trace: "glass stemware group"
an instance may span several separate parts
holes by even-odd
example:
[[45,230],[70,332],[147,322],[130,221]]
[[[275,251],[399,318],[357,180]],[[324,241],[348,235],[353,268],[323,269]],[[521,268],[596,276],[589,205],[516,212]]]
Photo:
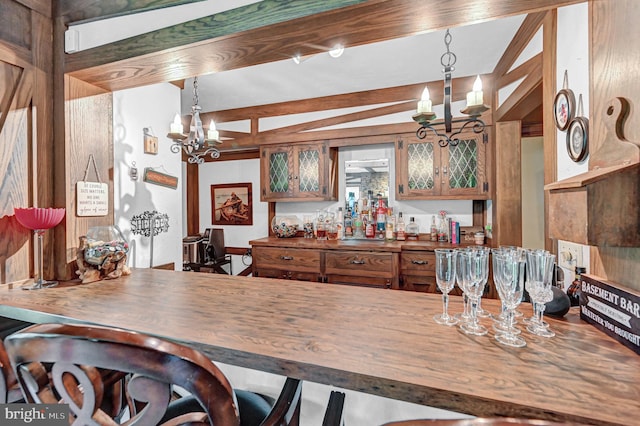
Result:
[[[552,276],[555,265],[555,255],[543,250],[530,250],[517,247],[502,247],[495,249],[475,246],[461,249],[436,249],[436,280],[443,299],[443,313],[433,317],[437,323],[450,326],[459,324],[460,330],[467,334],[482,336],[488,334],[489,330],[479,322],[480,301],[484,293],[489,274],[489,258],[491,253],[493,272],[493,280],[502,304],[502,309],[499,315],[493,316],[494,320],[495,339],[502,344],[514,347],[526,347],[526,342],[516,324],[516,317],[523,315],[517,309],[522,302],[525,288],[529,293],[534,309],[534,315],[525,322],[530,333],[544,337],[551,337],[555,334],[543,320],[545,305],[553,299],[552,284]],[[456,282],[461,290],[463,299],[463,312],[453,316],[448,313],[449,294]]]

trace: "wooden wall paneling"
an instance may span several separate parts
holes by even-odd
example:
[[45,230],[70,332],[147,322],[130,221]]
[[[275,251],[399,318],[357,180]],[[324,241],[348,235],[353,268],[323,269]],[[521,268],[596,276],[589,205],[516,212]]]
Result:
[[0,39],[30,51],[32,43],[32,28],[30,24],[30,19],[31,11],[29,7],[12,0],[0,0]]
[[4,84],[0,88],[0,99],[3,99],[2,107],[3,111],[2,122],[0,128],[0,284],[12,283],[27,280],[33,273],[33,234],[17,222],[14,215],[14,208],[32,206],[32,181],[31,116],[30,99],[32,91],[32,84],[31,72],[0,61],[0,75]]
[[[543,142],[544,174],[544,184],[555,182],[557,178],[557,131],[553,114],[553,104],[556,93],[557,20],[557,14],[556,10],[551,10],[546,13],[543,25],[543,65],[542,69],[543,77],[543,130],[544,138]],[[545,249],[555,253],[557,252],[557,241],[553,240],[549,238],[549,217],[554,213],[549,211],[549,193],[545,190],[544,197],[544,215]]]
[[197,235],[200,231],[199,208],[199,168],[197,164],[193,164],[186,162],[186,188],[185,189],[187,198],[186,205],[187,235]]
[[[106,94],[83,96],[83,94],[96,92],[94,87],[71,77],[65,77],[65,108],[64,151],[65,159],[64,163],[56,162],[56,175],[65,176],[66,222],[65,258],[57,261],[57,266],[64,269],[58,271],[58,276],[67,279],[77,278],[75,272],[77,268],[75,264],[80,237],[84,235],[90,227],[112,225],[114,221],[113,212],[113,152],[112,119],[112,94]],[[107,216],[91,217],[77,217],[76,212],[76,182],[84,180],[86,167],[89,166],[88,181],[100,181],[109,185],[109,207]],[[96,175],[93,165],[89,163],[91,155],[95,159],[99,176]]]
[[[247,23],[230,22],[223,25],[215,21],[216,14],[201,21],[183,24],[93,49],[70,55],[66,70],[75,77],[107,89],[116,90],[181,79],[213,71],[217,72],[269,62],[292,56],[297,50],[302,56],[324,52],[339,40],[350,47],[447,28],[514,15],[540,11],[577,3],[584,0],[552,0],[493,2],[488,8],[486,0],[417,1],[413,0],[370,0],[355,5],[329,10],[336,4],[348,4],[336,1],[314,2],[315,6],[329,11],[295,19],[289,14],[291,20],[280,22],[272,17],[262,18],[261,27],[252,26],[256,18],[251,16]],[[271,7],[274,3],[265,1],[245,8],[266,7]],[[218,35],[212,35],[210,26],[217,24]],[[291,0],[282,6],[288,8],[297,2]],[[183,65],[178,68],[169,65],[178,61]],[[197,30],[184,25],[195,25]]]
[[492,242],[493,246],[506,245],[522,246],[522,218],[521,195],[521,130],[519,120],[510,122],[498,122],[495,126],[495,144],[496,156],[495,179],[495,195],[493,205],[493,237]]
[[[636,83],[640,77],[640,27],[636,24],[640,18],[640,4],[633,0],[597,0],[589,2],[591,83],[590,88],[589,136],[590,152],[598,151],[608,132],[604,124],[605,110],[608,101],[615,97],[624,97],[631,103],[631,112],[627,119],[624,130],[626,139],[636,144],[640,144],[640,116],[637,106],[640,101],[640,88]],[[640,290],[640,248],[591,247],[590,273],[636,290]]]

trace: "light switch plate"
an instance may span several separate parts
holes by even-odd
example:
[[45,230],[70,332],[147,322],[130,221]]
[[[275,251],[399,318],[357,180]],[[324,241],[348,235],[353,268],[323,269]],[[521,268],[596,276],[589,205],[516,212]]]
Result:
[[558,241],[558,265],[563,268],[574,271],[576,266],[585,266],[583,263],[583,249],[582,245],[564,241]]

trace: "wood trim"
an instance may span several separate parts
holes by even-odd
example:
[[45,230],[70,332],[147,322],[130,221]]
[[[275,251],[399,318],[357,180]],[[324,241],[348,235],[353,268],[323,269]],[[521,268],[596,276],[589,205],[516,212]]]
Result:
[[[556,92],[556,66],[557,44],[557,10],[550,10],[547,14],[544,20],[543,33],[543,44],[545,47],[543,51],[543,66],[542,70],[543,78],[543,128],[544,138],[543,145],[544,167],[544,185],[557,181],[557,130],[553,113],[553,104]],[[545,249],[554,253],[557,253],[557,242],[549,237],[549,222],[550,218],[549,205],[549,193],[545,190],[544,197],[544,215]]]
[[493,73],[500,77],[506,74],[535,35],[541,26],[546,13],[544,12],[536,12],[528,15],[525,19],[494,69]]
[[[66,71],[78,78],[112,91],[186,78],[206,73],[217,72],[270,62],[293,56],[296,52],[302,55],[322,53],[339,40],[352,47],[442,29],[524,13],[535,12],[581,2],[583,0],[551,0],[495,2],[488,8],[485,0],[416,1],[412,0],[370,0],[359,4],[252,29],[245,25],[243,31],[227,26],[213,39],[209,32],[204,40],[198,30],[176,35],[177,26],[67,56]],[[155,41],[160,36],[177,39],[170,48]],[[181,67],[169,66],[180,61]],[[329,2],[314,2],[321,5]],[[269,23],[263,19],[262,25]]]
[[186,188],[182,189],[187,193],[186,209],[187,229],[187,235],[195,235],[200,232],[199,209],[199,169],[197,164],[186,163]]
[[493,217],[492,242],[494,246],[507,245],[522,246],[522,217],[521,184],[521,130],[519,120],[510,122],[499,122],[495,124],[496,156],[495,179],[495,194],[493,206]]
[[163,265],[157,265],[153,266],[153,269],[171,270],[175,270],[175,263],[171,262],[173,263],[161,264]]

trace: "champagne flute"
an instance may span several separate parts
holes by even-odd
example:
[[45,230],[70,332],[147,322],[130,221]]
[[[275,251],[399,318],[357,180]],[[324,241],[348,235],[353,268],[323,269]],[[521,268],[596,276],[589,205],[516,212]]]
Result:
[[469,300],[468,296],[466,292],[466,279],[465,272],[466,264],[464,260],[465,258],[459,250],[456,261],[456,279],[458,286],[462,292],[463,304],[463,312],[457,314],[453,316],[459,320],[459,321],[464,322],[469,321],[471,318],[469,310]]
[[486,335],[489,329],[478,323],[478,303],[482,296],[487,279],[488,261],[488,251],[482,250],[469,250],[461,253],[460,255],[464,256],[465,268],[465,283],[466,291],[471,302],[471,319],[460,326],[461,330],[467,334],[476,335]]
[[547,303],[553,300],[552,281],[552,275],[555,268],[555,256],[547,252],[544,256],[544,260],[539,262],[538,267],[539,269],[535,275],[536,280],[533,281],[533,293],[530,295],[535,302],[535,321],[531,321],[527,326],[527,330],[533,334],[544,337],[554,337],[556,333],[549,329],[548,323],[544,323],[543,314]]
[[453,289],[456,278],[456,259],[457,251],[452,249],[435,249],[436,261],[436,280],[438,288],[441,290],[443,303],[443,313],[439,315],[434,316],[434,320],[439,324],[450,326],[457,324],[459,320],[448,314],[448,304],[449,292]]
[[498,277],[496,281],[498,292],[502,302],[506,308],[507,325],[505,331],[496,333],[495,338],[499,343],[514,347],[522,347],[526,346],[526,341],[518,335],[515,331],[517,329],[514,325],[514,312],[521,302],[524,288],[526,260],[522,255],[516,252],[505,253],[493,253],[494,267],[494,277]]

